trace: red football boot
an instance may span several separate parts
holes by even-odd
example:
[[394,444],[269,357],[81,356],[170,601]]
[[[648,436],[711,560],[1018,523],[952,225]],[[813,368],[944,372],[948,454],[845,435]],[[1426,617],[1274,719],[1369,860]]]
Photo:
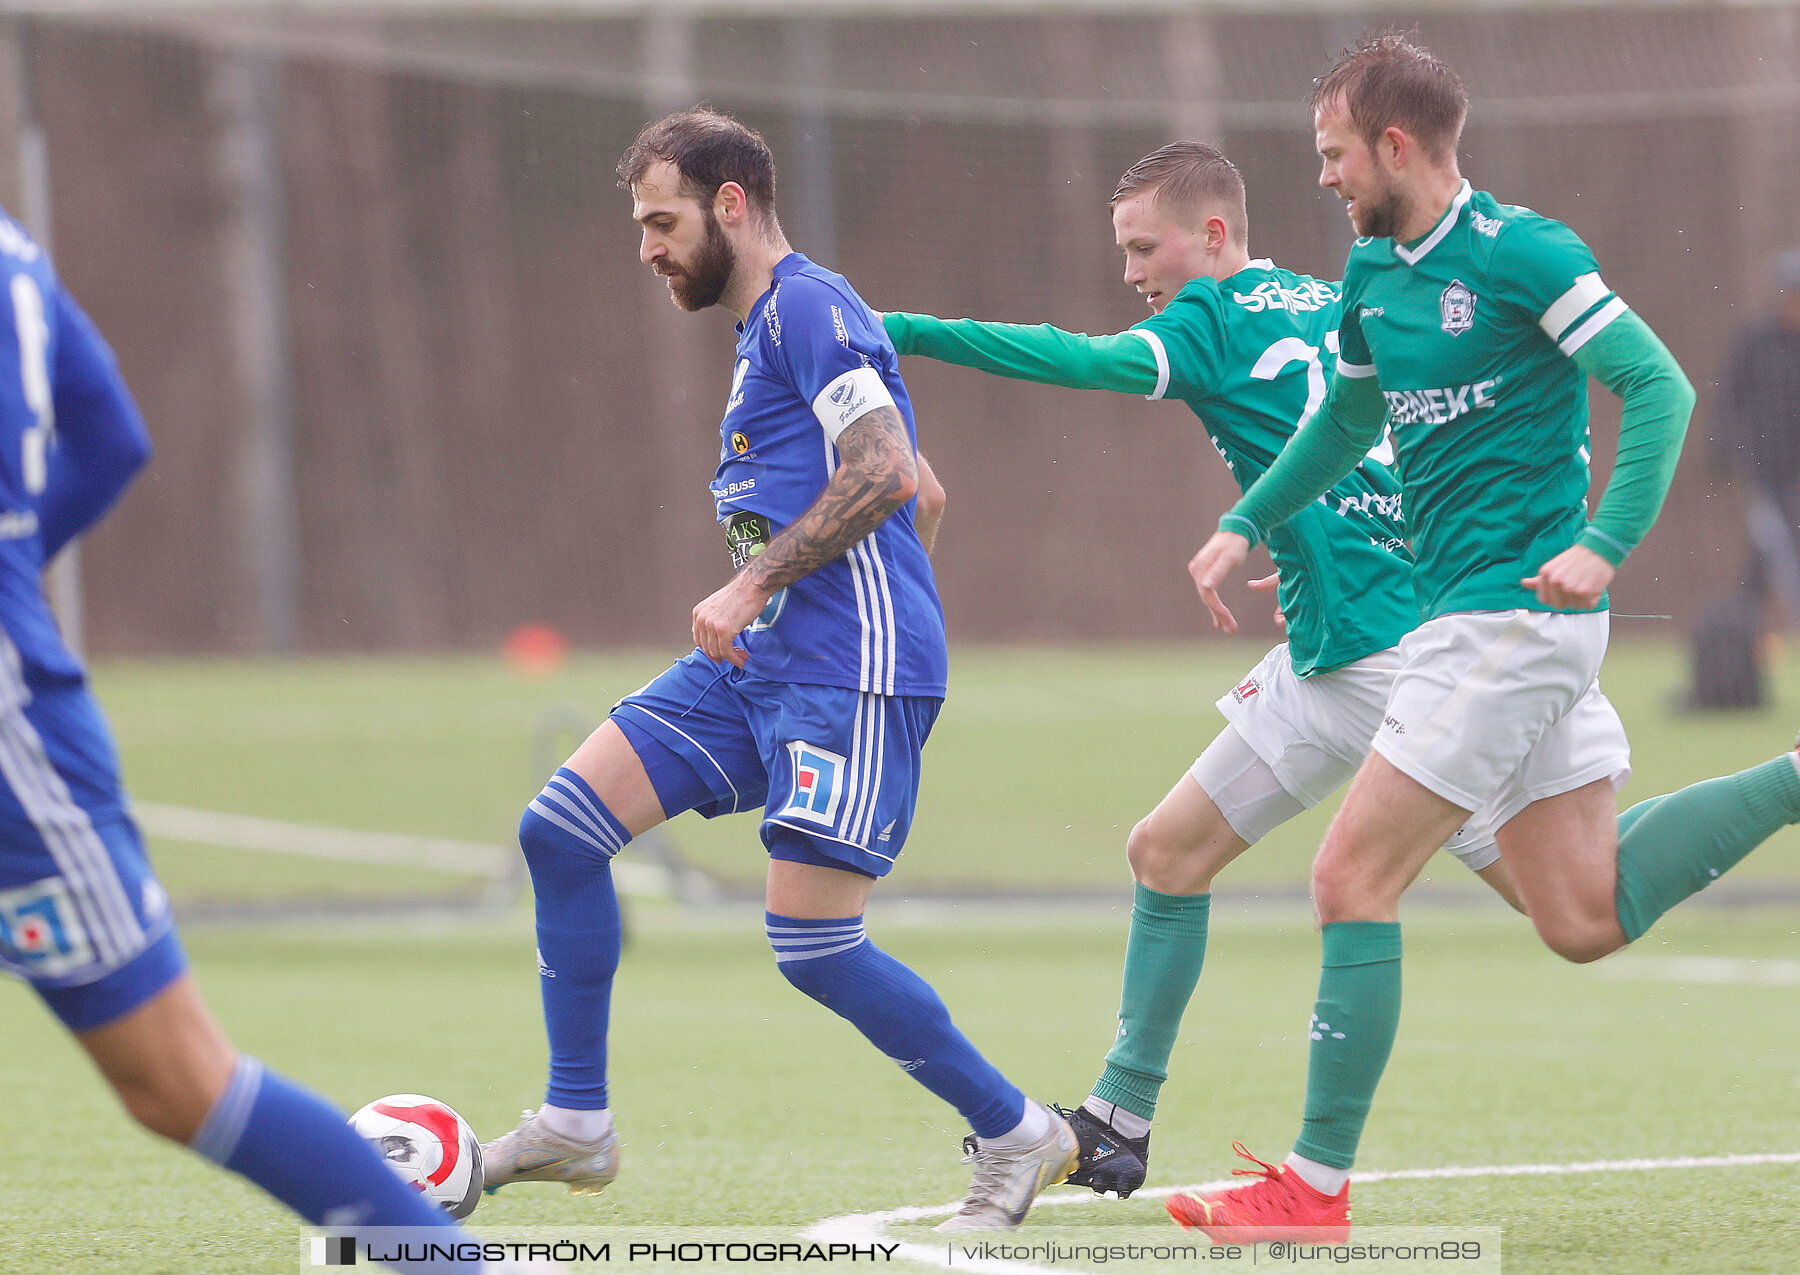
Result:
[[1233,1143],[1235,1152],[1261,1167],[1235,1170],[1234,1174],[1257,1178],[1249,1184],[1207,1193],[1185,1192],[1171,1196],[1165,1205],[1173,1219],[1184,1228],[1198,1228],[1218,1243],[1251,1244],[1280,1240],[1339,1245],[1347,1240],[1350,1231],[1349,1184],[1333,1197],[1320,1193],[1285,1165],[1272,1166],[1251,1155],[1242,1143]]

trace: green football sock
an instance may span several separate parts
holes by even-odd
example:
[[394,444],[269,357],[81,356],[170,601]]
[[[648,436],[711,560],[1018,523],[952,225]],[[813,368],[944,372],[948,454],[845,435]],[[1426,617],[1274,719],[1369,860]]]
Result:
[[1663,794],[1638,803],[1619,815],[1617,822],[1617,835],[1622,843],[1627,834],[1640,819],[1661,804],[1670,794]]
[[1401,1003],[1401,936],[1399,923],[1350,921],[1326,924],[1322,930],[1322,972],[1312,1024],[1304,1124],[1294,1150],[1304,1157],[1344,1170],[1352,1166],[1367,1114],[1396,1037]]
[[1093,1089],[1093,1094],[1147,1120],[1152,1119],[1182,1016],[1200,977],[1208,932],[1210,894],[1170,895],[1136,885],[1123,977],[1118,1035],[1106,1058],[1106,1067]]
[[1780,827],[1800,820],[1800,776],[1791,753],[1729,776],[1704,781],[1631,808],[1621,816],[1615,899],[1619,920],[1629,942],[1638,938],[1664,913],[1723,874]]

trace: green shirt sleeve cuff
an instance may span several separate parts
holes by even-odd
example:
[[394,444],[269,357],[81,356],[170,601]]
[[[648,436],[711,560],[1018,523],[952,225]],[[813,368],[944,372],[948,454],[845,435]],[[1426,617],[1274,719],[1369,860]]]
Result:
[[1616,568],[1622,565],[1631,548],[1590,524],[1578,537],[1576,543],[1599,555]]
[[1237,534],[1245,537],[1253,547],[1262,542],[1265,538],[1255,522],[1247,516],[1233,512],[1228,512],[1221,516],[1218,526],[1219,531]]

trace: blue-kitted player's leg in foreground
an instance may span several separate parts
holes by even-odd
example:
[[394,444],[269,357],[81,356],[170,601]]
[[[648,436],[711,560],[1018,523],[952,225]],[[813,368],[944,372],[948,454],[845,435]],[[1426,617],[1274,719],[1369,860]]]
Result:
[[779,970],[794,986],[844,1018],[920,1083],[956,1107],[974,1131],[964,1144],[976,1175],[963,1209],[940,1229],[1001,1229],[1018,1225],[1040,1189],[1067,1176],[1077,1148],[1067,1124],[1011,1085],[955,1027],[941,999],[921,977],[867,939],[862,914],[874,883],[891,868],[909,829],[918,785],[918,758],[941,701],[763,680],[712,663],[697,651],[622,703],[531,803],[521,822],[521,843],[534,879],[542,997],[550,1046],[550,1078],[544,1106],[483,1150],[488,1187],[524,1180],[562,1181],[575,1193],[597,1191],[613,1180],[619,1167],[605,1069],[610,990],[619,955],[619,923],[609,861],[626,842],[675,813],[694,809],[709,817],[764,806],[761,835],[770,856],[766,925]]
[[[399,1179],[326,1103],[236,1053],[208,1013],[187,971],[164,893],[151,872],[126,804],[111,736],[38,586],[45,566],[102,517],[150,457],[150,440],[111,353],[90,320],[61,288],[45,252],[0,211],[0,271],[13,304],[0,307],[0,348],[17,352],[0,365],[0,455],[0,502],[11,528],[0,540],[0,968],[28,980],[83,1045],[130,1111],[145,1126],[252,1180],[315,1225],[448,1228],[450,1219]],[[405,1270],[476,1271],[478,1262],[417,1262]]]
[[[202,1001],[172,922],[167,899],[149,867],[137,828],[127,815],[110,738],[93,698],[82,688],[34,694],[25,687],[11,643],[0,636],[0,966],[27,979],[88,1053],[131,1115],[147,1128],[250,1180],[316,1226],[428,1228],[461,1234],[444,1210],[415,1191],[325,1101],[235,1050]],[[482,1263],[433,1261],[400,1265],[407,1271],[478,1272]]]

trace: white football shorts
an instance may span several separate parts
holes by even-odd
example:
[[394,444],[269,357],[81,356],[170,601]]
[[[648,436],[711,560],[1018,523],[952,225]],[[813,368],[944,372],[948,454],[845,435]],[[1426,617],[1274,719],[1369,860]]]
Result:
[[[1378,652],[1338,669],[1304,678],[1295,675],[1286,643],[1273,648],[1246,677],[1216,703],[1231,726],[1196,761],[1191,773],[1241,838],[1252,844],[1288,818],[1316,805],[1352,777],[1365,758],[1383,720],[1396,676],[1404,664],[1399,646]],[[1480,810],[1444,847],[1474,871],[1498,859],[1492,831],[1497,824]],[[1265,764],[1284,793],[1272,792],[1266,780],[1258,787],[1254,766],[1243,745]]]
[[1455,805],[1487,812],[1497,828],[1533,802],[1609,778],[1617,793],[1630,777],[1629,743],[1615,709],[1599,689],[1598,672],[1608,644],[1609,616],[1604,612],[1567,614],[1522,610],[1454,613],[1433,619],[1406,636],[1397,649],[1404,660],[1373,746],[1400,770]]

